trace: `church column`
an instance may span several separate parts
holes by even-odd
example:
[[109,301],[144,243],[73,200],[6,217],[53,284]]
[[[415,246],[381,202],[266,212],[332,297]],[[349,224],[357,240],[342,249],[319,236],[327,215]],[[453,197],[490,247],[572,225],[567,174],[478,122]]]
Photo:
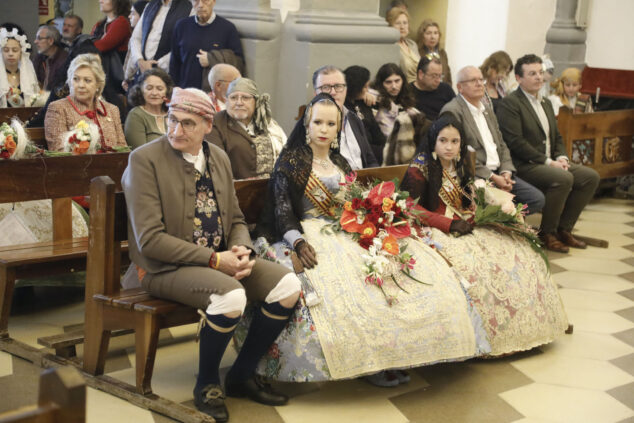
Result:
[[228,0],[218,0],[216,10],[219,15],[229,18],[237,26],[242,38],[247,58],[247,74],[256,80],[263,91],[267,91],[272,95],[274,116],[288,134],[294,125],[299,106],[306,103],[313,96],[312,81],[312,72],[322,65],[331,64],[343,69],[354,64],[367,67],[373,75],[381,64],[399,61],[398,32],[388,26],[384,19],[378,16],[380,0],[300,0],[297,10],[289,13],[282,25],[278,10],[271,10],[269,0],[243,0],[239,2]]
[[586,41],[587,35],[584,29],[577,26],[575,18],[579,0],[557,0],[555,19],[548,31],[546,35],[546,44],[544,52],[549,54],[555,66],[555,75],[559,75],[564,68],[571,67],[583,68],[585,64],[586,46]]

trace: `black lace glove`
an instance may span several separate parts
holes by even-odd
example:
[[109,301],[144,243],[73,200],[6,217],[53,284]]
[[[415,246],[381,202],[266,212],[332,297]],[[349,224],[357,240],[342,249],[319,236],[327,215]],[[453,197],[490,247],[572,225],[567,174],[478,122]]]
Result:
[[470,223],[464,220],[453,220],[450,226],[450,232],[457,234],[459,236],[465,235],[471,233],[473,229],[473,225]]
[[298,256],[304,267],[310,269],[318,264],[316,258],[316,253],[313,247],[306,241],[302,239],[296,243],[294,248]]

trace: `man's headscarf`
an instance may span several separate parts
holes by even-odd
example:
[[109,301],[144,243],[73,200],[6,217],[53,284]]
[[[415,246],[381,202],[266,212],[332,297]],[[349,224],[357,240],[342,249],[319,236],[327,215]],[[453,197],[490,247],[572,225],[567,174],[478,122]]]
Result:
[[215,110],[209,96],[201,90],[193,88],[189,88],[183,89],[175,86],[169,105],[170,110],[175,110],[195,114],[200,116],[208,120],[213,121]]
[[268,93],[260,95],[254,81],[247,78],[238,78],[232,81],[227,90],[227,97],[235,92],[240,92],[252,95],[255,100],[255,107],[254,114],[252,118],[254,125],[255,132],[258,133],[268,132],[268,126],[272,116],[270,105],[270,97]]

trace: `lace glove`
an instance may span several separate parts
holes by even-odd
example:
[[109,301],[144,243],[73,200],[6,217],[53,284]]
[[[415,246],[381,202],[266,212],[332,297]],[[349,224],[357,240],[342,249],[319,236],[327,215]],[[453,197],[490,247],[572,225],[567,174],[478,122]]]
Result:
[[471,233],[473,229],[473,225],[470,223],[464,220],[453,220],[450,226],[450,232],[457,234],[459,236],[465,235]]

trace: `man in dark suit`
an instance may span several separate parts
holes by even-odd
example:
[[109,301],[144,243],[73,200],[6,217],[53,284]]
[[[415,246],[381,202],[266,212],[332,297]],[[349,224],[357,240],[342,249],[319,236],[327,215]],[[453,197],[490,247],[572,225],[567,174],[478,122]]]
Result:
[[326,65],[316,70],[313,75],[313,86],[315,94],[322,93],[328,93],[334,98],[337,104],[342,110],[344,114],[344,122],[341,133],[340,146],[340,152],[350,165],[353,170],[364,168],[379,166],[368,141],[364,126],[361,120],[357,117],[355,113],[350,113],[344,105],[347,93],[347,88],[344,73],[338,68],[331,65]]
[[598,173],[591,168],[569,163],[551,103],[539,96],[539,91],[543,84],[542,60],[536,55],[530,54],[519,58],[514,68],[516,79],[519,83],[518,89],[503,99],[497,112],[501,131],[510,151],[519,176],[542,190],[545,194],[545,203],[540,231],[540,236],[547,249],[559,252],[568,252],[568,247],[585,248],[586,244],[573,236],[571,232],[582,210],[591,199],[598,185],[600,179]]
[[489,180],[497,187],[503,190],[512,192],[516,197],[517,201],[528,205],[529,213],[539,212],[543,208],[545,200],[544,195],[541,191],[525,181],[517,177],[512,177],[516,170],[513,164],[510,153],[502,137],[493,109],[489,105],[482,102],[485,91],[484,80],[481,72],[477,67],[467,66],[459,71],[457,75],[458,79],[457,86],[459,94],[442,108],[440,114],[450,113],[463,127],[463,131],[467,144],[476,151],[476,177]]

